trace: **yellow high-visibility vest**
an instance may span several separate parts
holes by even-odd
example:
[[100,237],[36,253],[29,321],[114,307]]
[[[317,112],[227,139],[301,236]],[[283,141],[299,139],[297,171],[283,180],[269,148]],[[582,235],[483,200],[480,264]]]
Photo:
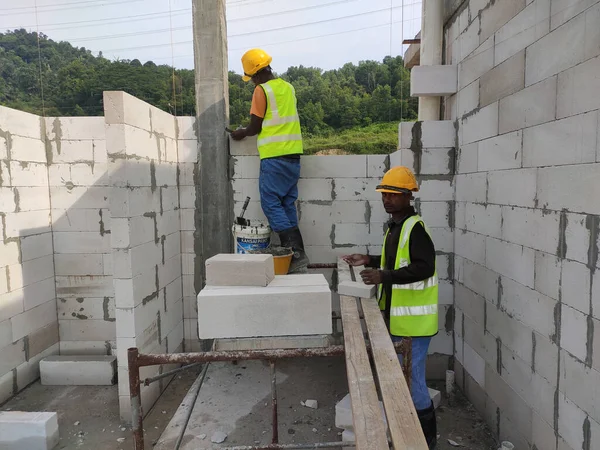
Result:
[[[438,281],[437,270],[435,270],[433,276],[425,280],[406,284],[393,284],[391,291],[390,322],[390,334],[397,336],[409,337],[432,336],[438,332]],[[422,224],[429,235],[429,231],[419,215],[409,217],[404,223],[400,235],[394,270],[410,265],[410,235],[413,228],[418,222]],[[380,310],[385,310],[388,300],[381,284],[379,290],[379,304]],[[382,270],[385,269],[385,248],[389,230],[385,235],[380,265]]]
[[290,83],[278,78],[269,81],[260,85],[265,92],[267,103],[266,113],[262,125],[262,129],[257,138],[260,159],[297,154],[303,154],[303,148],[300,122],[297,110],[297,101],[294,88]]

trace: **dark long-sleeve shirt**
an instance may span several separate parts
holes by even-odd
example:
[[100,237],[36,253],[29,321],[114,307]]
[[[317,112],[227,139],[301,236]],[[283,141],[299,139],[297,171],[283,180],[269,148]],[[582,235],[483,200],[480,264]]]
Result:
[[[407,219],[416,214],[414,207],[409,207],[401,220],[395,222],[392,218],[388,223],[389,231],[385,247],[385,268],[382,272],[383,288],[387,299],[391,298],[392,284],[407,284],[428,279],[435,273],[435,249],[432,241],[422,224],[418,222],[412,229],[409,241],[410,264],[399,269],[394,269],[402,226]],[[368,266],[379,268],[381,256],[372,256]],[[391,303],[389,300],[386,305],[385,316],[389,320]]]

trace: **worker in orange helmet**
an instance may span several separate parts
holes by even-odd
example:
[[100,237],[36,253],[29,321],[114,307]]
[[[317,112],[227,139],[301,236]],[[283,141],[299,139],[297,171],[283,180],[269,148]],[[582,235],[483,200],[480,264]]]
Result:
[[260,49],[252,49],[243,54],[242,61],[244,72],[243,81],[253,80],[255,86],[250,113],[250,126],[232,131],[231,135],[234,140],[240,140],[250,136],[258,135],[257,143],[260,160],[259,189],[262,209],[269,222],[271,229],[279,235],[282,246],[292,248],[294,252],[288,273],[306,273],[309,260],[305,253],[303,240],[298,225],[297,211],[295,203],[298,197],[298,182],[300,175],[300,157],[303,153],[303,145],[295,91],[291,84],[274,76],[271,67],[272,57]]
[[385,174],[381,183],[375,190],[382,193],[382,200],[386,212],[391,215],[383,242],[382,255],[377,257],[357,254],[346,256],[343,258],[349,265],[370,267],[360,272],[364,284],[379,285],[378,300],[393,342],[410,337],[412,341],[412,355],[411,396],[430,450],[436,447],[437,431],[435,410],[427,388],[425,377],[426,360],[430,341],[438,331],[438,280],[435,261],[435,248],[429,232],[422,219],[411,205],[413,193],[418,191],[418,185],[414,175],[408,167],[398,166],[392,168]]

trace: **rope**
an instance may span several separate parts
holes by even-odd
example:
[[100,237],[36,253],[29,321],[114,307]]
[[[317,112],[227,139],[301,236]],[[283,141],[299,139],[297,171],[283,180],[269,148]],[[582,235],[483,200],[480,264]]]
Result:
[[34,0],[35,15],[36,21],[36,29],[38,53],[39,68],[40,82],[40,87],[42,107],[42,116],[45,117],[45,106],[44,95],[43,82],[42,63],[41,56],[40,35],[38,17],[37,0]]

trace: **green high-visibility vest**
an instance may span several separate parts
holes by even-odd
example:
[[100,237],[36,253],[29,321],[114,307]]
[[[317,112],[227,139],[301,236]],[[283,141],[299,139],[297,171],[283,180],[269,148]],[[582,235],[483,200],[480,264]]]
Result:
[[303,148],[300,122],[297,110],[297,101],[294,88],[291,84],[281,79],[274,79],[260,85],[265,92],[267,103],[266,113],[262,125],[262,129],[257,138],[260,159],[303,153]]
[[[393,284],[391,291],[390,324],[390,331],[391,335],[408,337],[433,336],[438,332],[438,279],[436,270],[432,277],[425,280],[406,284]],[[419,215],[409,217],[404,223],[400,235],[394,270],[410,265],[410,235],[413,228],[417,223],[421,223],[429,235],[429,231]],[[385,310],[388,300],[381,284],[379,290],[379,306],[381,310]],[[385,235],[380,265],[382,270],[385,269],[385,248],[389,230]]]

